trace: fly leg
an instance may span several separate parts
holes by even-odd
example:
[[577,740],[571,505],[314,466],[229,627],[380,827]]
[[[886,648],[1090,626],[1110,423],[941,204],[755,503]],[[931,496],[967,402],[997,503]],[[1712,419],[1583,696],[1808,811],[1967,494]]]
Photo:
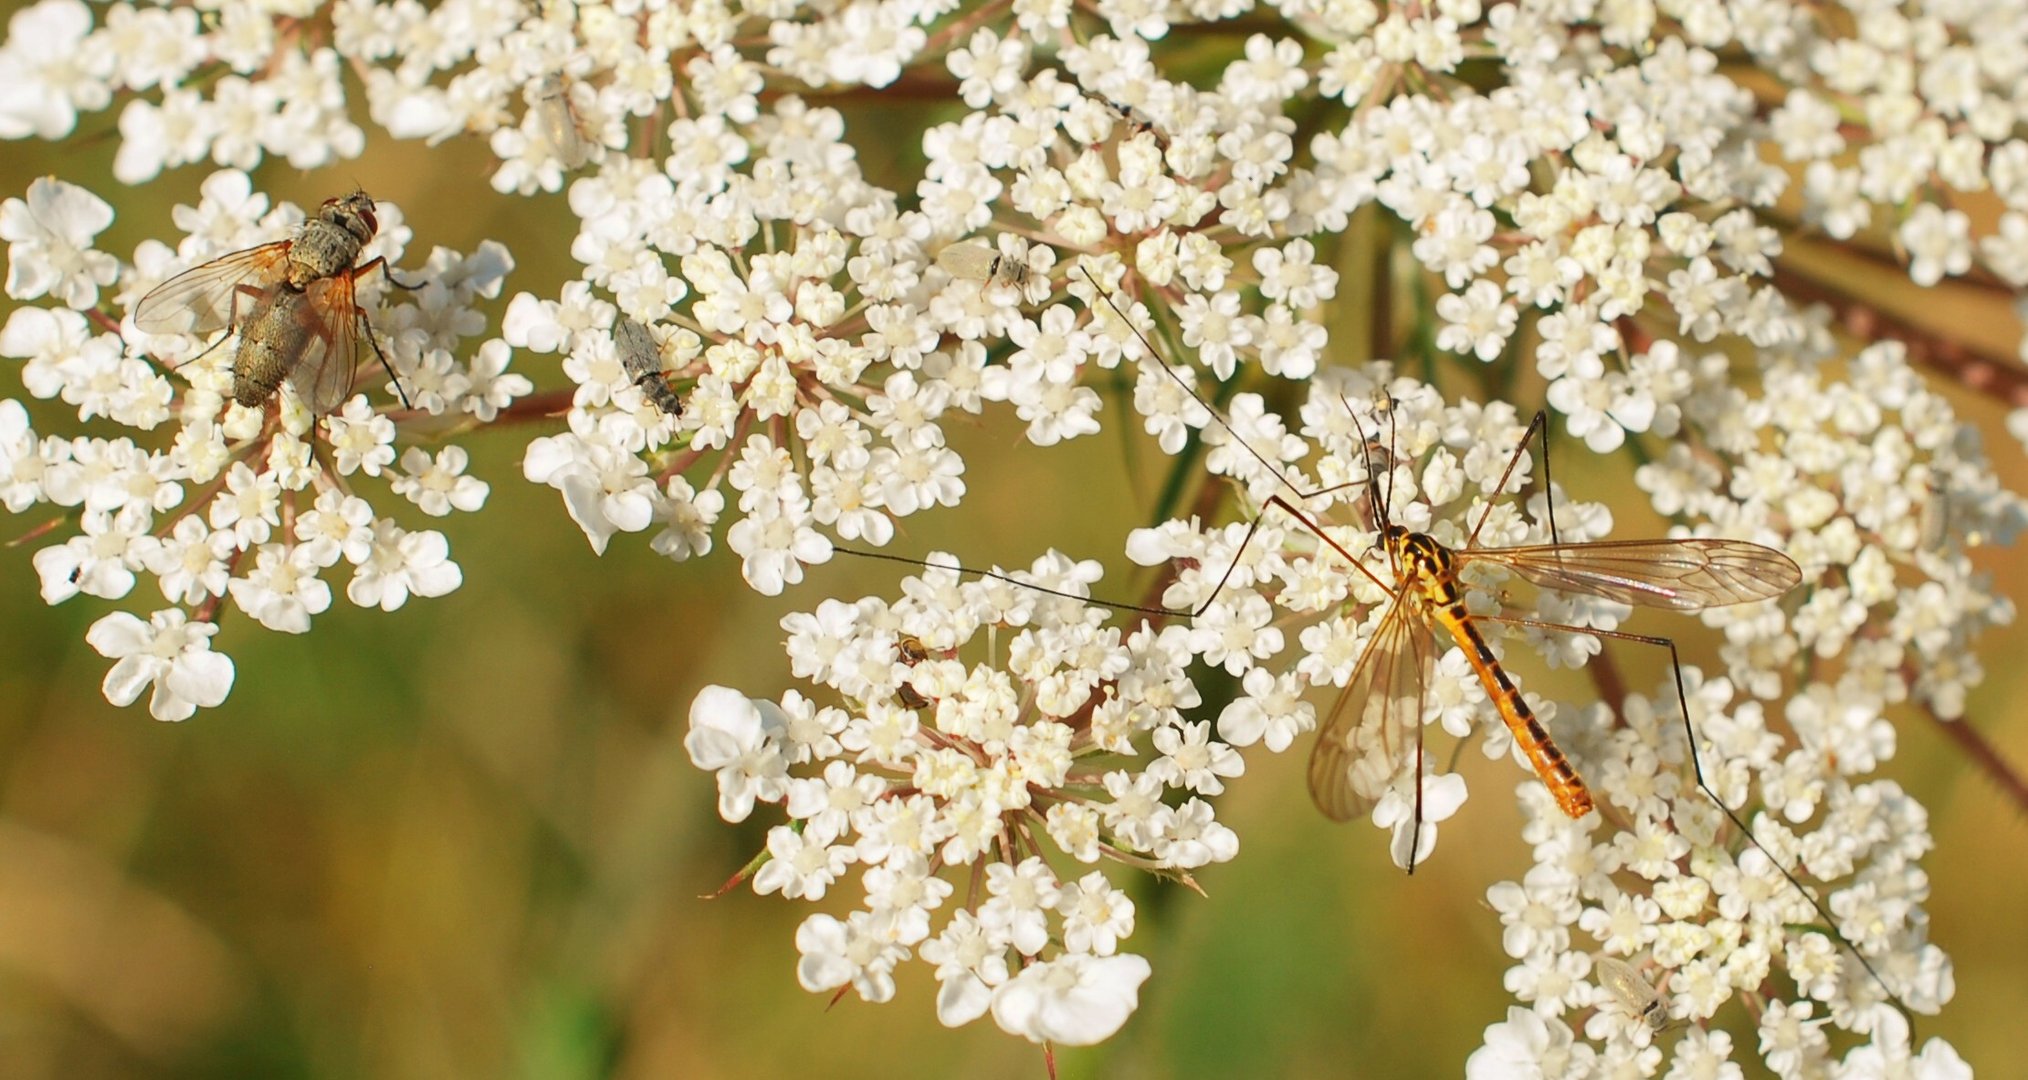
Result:
[[[363,306],[354,305],[354,316],[357,320],[362,334],[372,348],[393,383],[398,395],[407,409],[413,411],[414,405],[404,389],[403,383],[378,341]],[[413,291],[422,287],[427,281],[412,283],[404,282],[393,273],[384,256],[379,256],[349,272],[355,282],[365,274],[378,269],[386,280],[405,290]]]

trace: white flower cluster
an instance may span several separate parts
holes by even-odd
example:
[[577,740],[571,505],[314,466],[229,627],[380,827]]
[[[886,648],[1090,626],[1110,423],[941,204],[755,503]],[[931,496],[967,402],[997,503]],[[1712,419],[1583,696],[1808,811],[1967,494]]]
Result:
[[[1687,411],[1711,443],[1671,456],[1696,482],[1651,465],[1641,477],[1660,505],[1704,535],[1719,533],[1771,543],[1801,558],[1810,588],[1790,601],[1716,608],[1703,617],[1727,632],[1725,679],[1684,671],[1703,775],[1726,805],[1751,817],[1752,838],[1741,836],[1699,786],[1672,680],[1655,698],[1586,706],[1531,701],[1606,811],[1571,821],[1535,781],[1521,786],[1536,864],[1524,882],[1491,889],[1515,966],[1506,984],[1533,1012],[1488,1034],[1489,1077],[1526,1067],[1547,1075],[1653,1074],[1664,1059],[1645,1018],[1615,1007],[1592,972],[1591,952],[1647,959],[1668,991],[1670,1018],[1704,1023],[1728,1000],[1786,979],[1806,1017],[1813,1001],[1834,1025],[1872,1036],[1846,1059],[1906,1064],[1912,1056],[1900,1007],[1935,1013],[1953,994],[1950,962],[1926,937],[1928,814],[1891,781],[1868,779],[1895,750],[1886,708],[1913,693],[1940,708],[1971,674],[1963,661],[1947,669],[1950,682],[1910,675],[1911,626],[1967,657],[1983,629],[2013,614],[1971,571],[1960,546],[1969,532],[2018,530],[2021,501],[1995,488],[1989,468],[1948,409],[1901,365],[1893,347],[1877,347],[1852,362],[1872,375],[1825,389],[1769,381],[1767,394],[1808,398],[1814,411],[1774,421],[1765,407],[1727,416],[1772,427],[1775,451],[1759,454],[1760,436],[1726,445],[1717,412],[1692,396]],[[1525,430],[1508,406],[1445,406],[1432,388],[1376,373],[1320,372],[1296,435],[1242,394],[1230,426],[1207,429],[1211,468],[1239,475],[1256,495],[1319,491],[1300,505],[1317,520],[1336,502],[1358,526],[1324,521],[1335,548],[1371,558],[1373,577],[1357,572],[1321,537],[1272,506],[1255,528],[1176,522],[1134,535],[1127,552],[1139,562],[1182,566],[1163,603],[1197,613],[1185,642],[1192,655],[1242,678],[1244,694],[1222,710],[1216,732],[1227,744],[1285,750],[1318,721],[1303,691],[1346,684],[1389,605],[1373,513],[1458,549],[1548,543],[1544,495],[1535,495],[1527,518],[1492,497]],[[1430,856],[1438,823],[1465,801],[1464,779],[1431,766],[1399,775],[1371,812],[1401,865]],[[1422,699],[1422,721],[1461,737],[1481,733],[1489,755],[1522,758],[1462,651],[1445,645]],[[1611,631],[1628,609],[1608,601],[1545,592],[1529,611],[1530,618]],[[1466,563],[1467,608],[1476,616],[1500,616],[1510,579],[1488,559]],[[1557,534],[1564,543],[1603,539],[1613,525],[1603,507],[1565,502],[1555,489]],[[1514,635],[1555,667],[1585,663],[1598,639],[1529,629]],[[1838,620],[1843,637],[1797,686],[1779,674],[1825,631],[1820,605],[1857,606]],[[1957,523],[1926,531],[1920,509],[1943,491],[1956,491]],[[1727,1050],[1700,1034],[1677,1063],[1722,1059]],[[1781,702],[1791,739],[1770,728],[1762,698]],[[1560,1018],[1591,1008],[1581,1043]],[[1797,477],[1794,462],[1824,461],[1821,477]],[[1510,482],[1527,482],[1533,462],[1520,460]],[[1797,888],[1826,888],[1820,910]],[[1770,1068],[1786,1069],[1771,1047],[1762,1048]],[[1445,761],[1440,750],[1407,760]]]
[[[1659,511],[1711,524],[1723,532],[1779,528],[1782,548],[1804,567],[1815,587],[1782,626],[1753,609],[1714,610],[1703,617],[1728,635],[1724,654],[1734,679],[1759,698],[1797,695],[1789,708],[1802,736],[1841,765],[1872,762],[1893,750],[1853,721],[1911,699],[1948,721],[1963,716],[1965,693],[1984,678],[1977,647],[1984,630],[2013,622],[2015,607],[1972,565],[1968,550],[1987,543],[2013,544],[2028,521],[2028,501],[2000,487],[1975,430],[1959,421],[1950,404],[1907,365],[1900,343],[1876,343],[1848,359],[1838,377],[1827,377],[1818,334],[1807,347],[1763,352],[1760,390],[1751,394],[1728,384],[1722,358],[1701,358],[1697,391],[1685,399],[1685,412],[1714,451],[1736,461],[1728,474],[1680,443],[1635,474]],[[1785,689],[1775,674],[1808,656],[1812,681]]]
[[[122,610],[98,620],[87,640],[115,663],[104,684],[108,701],[125,706],[152,689],[150,713],[177,721],[225,700],[235,676],[231,660],[211,650],[225,599],[268,630],[302,634],[331,605],[335,568],[350,566],[344,593],[356,605],[393,611],[413,596],[440,597],[463,579],[440,531],[408,528],[353,489],[357,478],[384,478],[387,493],[436,518],[482,507],[489,485],[468,475],[465,450],[396,446],[405,430],[413,437],[464,413],[486,420],[530,385],[504,372],[506,348],[486,347],[467,363],[463,341],[485,326],[473,304],[496,295],[512,260],[495,244],[469,257],[435,250],[404,292],[365,275],[357,298],[414,410],[379,410],[359,394],[325,419],[327,444],[313,448],[311,415],[289,394],[279,416],[231,400],[233,350],[179,335],[144,335],[116,314],[172,275],[230,252],[289,237],[305,215],[292,206],[271,209],[243,173],[228,170],[206,180],[201,204],[176,211],[188,238],[176,249],[144,241],[130,263],[92,248],[96,234],[112,221],[112,207],[82,188],[46,178],[0,207],[0,236],[9,242],[8,294],[19,301],[50,295],[63,307],[19,306],[0,330],[0,355],[22,360],[21,379],[31,395],[75,407],[79,421],[103,420],[132,430],[127,436],[37,434],[21,402],[0,400],[0,501],[15,514],[55,511],[36,533],[55,540],[33,556],[46,602],[56,605],[78,595],[126,600],[145,575],[167,606],[142,617]],[[363,255],[398,263],[410,235],[396,207],[381,203],[378,233]],[[101,305],[100,287],[118,290]],[[148,434],[173,423],[169,437]]]
[[[1147,965],[1116,950],[1132,908],[1100,875],[1059,882],[1040,849],[1171,872],[1231,857],[1237,843],[1202,802],[1241,768],[1234,746],[1286,750],[1319,721],[1306,689],[1347,684],[1388,598],[1374,514],[1456,546],[1544,543],[1550,497],[1564,542],[1606,537],[1606,511],[1539,491],[1524,516],[1495,491],[1522,429],[1508,406],[1448,405],[1430,385],[1448,353],[1516,371],[1529,354],[1564,429],[1593,453],[1637,456],[1639,485],[1682,535],[1747,537],[1791,554],[1808,585],[1784,599],[1704,613],[1725,638],[1722,676],[1689,675],[1706,779],[1755,825],[1750,845],[1694,784],[1675,694],[1536,709],[1598,791],[1604,814],[1569,823],[1524,783],[1535,871],[1495,890],[1521,1009],[1490,1030],[1475,1072],[1656,1075],[1664,1063],[1646,1018],[1614,1001],[1569,927],[1653,980],[1671,1018],[1701,1022],[1729,998],[1757,991],[1766,1067],[1799,1076],[1828,1062],[1823,1021],[1871,1037],[1841,1063],[1853,1075],[1954,1067],[1947,1044],[1913,1050],[1904,1019],[1818,923],[1825,910],[1905,1006],[1930,1011],[1951,997],[1949,963],[1926,941],[1923,809],[1874,772],[1895,753],[1894,706],[1960,717],[1984,630],[2013,619],[1966,549],[2016,539],[2028,510],[1997,482],[1976,439],[1892,344],[1849,349],[1781,288],[1789,218],[1834,240],[1891,239],[1916,286],[1976,274],[2028,299],[2028,136],[2022,131],[2028,23],[1967,2],[1801,5],[1735,0],[1586,4],[1282,0],[1283,29],[1187,53],[1200,87],[1163,71],[1172,23],[1223,32],[1251,3],[1025,0],[963,12],[947,0],[787,3],[209,0],[195,7],[42,0],[13,14],[0,53],[0,137],[57,139],[119,102],[118,179],[216,161],[178,249],[148,242],[128,261],[93,248],[112,208],[56,179],[0,206],[10,298],[51,302],[14,311],[0,335],[30,394],[142,433],[176,423],[173,439],[38,436],[19,402],[0,402],[0,500],[17,513],[53,506],[35,562],[46,598],[124,598],[147,572],[169,606],[107,616],[88,639],[113,659],[106,695],[176,719],[226,696],[233,668],[209,648],[226,595],[263,626],[299,633],[331,603],[324,572],[348,562],[353,602],[390,608],[459,583],[440,533],[406,530],[351,489],[363,474],[432,516],[484,501],[460,449],[394,445],[465,415],[480,425],[563,414],[568,430],[530,441],[523,474],[556,490],[596,551],[630,532],[673,560],[709,553],[720,521],[752,587],[777,594],[844,543],[887,545],[899,519],[967,494],[946,418],[1009,404],[1037,446],[1097,433],[1114,385],[1167,454],[1201,444],[1259,526],[1173,522],[1130,539],[1136,560],[1180,567],[1166,601],[1199,617],[1121,637],[1072,601],[933,570],[899,603],[827,604],[789,626],[796,671],[839,692],[843,707],[708,690],[693,709],[692,757],[719,774],[724,816],[786,802],[755,886],[811,899],[857,864],[868,904],[845,921],[813,916],[799,936],[804,984],[885,999],[896,963],[918,953],[939,968],[939,1015],[1067,1044],[1105,1037],[1130,1013]],[[305,169],[363,151],[340,71],[359,74],[371,123],[398,139],[487,138],[499,194],[567,191],[579,281],[510,301],[500,337],[465,353],[512,262],[497,244],[401,270],[414,292],[366,275],[359,293],[412,411],[347,402],[312,449],[313,417],[229,404],[229,352],[121,326],[123,311],[178,270],[289,233],[304,215],[255,195],[243,171],[273,156]],[[1374,356],[1414,343],[1431,377],[1322,367],[1348,232],[1389,233],[1369,296],[1409,295],[1408,311],[1373,310]],[[816,97],[896,84],[955,80],[955,103],[921,136],[921,176],[882,188],[861,147],[896,157],[889,131],[856,132]],[[1396,776],[1374,814],[1403,864],[1428,854],[1465,784],[1435,769]],[[1467,657],[1441,656],[1421,721],[1511,751]],[[1218,421],[1190,388],[1250,369],[1312,384],[1294,429],[1258,394],[1238,393]],[[1223,666],[1245,691],[1215,721],[1189,721],[1188,662]],[[1699,1029],[1678,1040],[1670,1076],[1736,1073],[1728,1038]],[[533,386],[506,368],[513,348],[559,356],[570,389],[514,407]],[[1545,594],[1534,618],[1608,630],[1626,614],[1612,602]],[[1585,664],[1598,639],[1527,631],[1509,636],[1558,666]],[[1202,367],[1138,365],[1130,384],[1093,371],[1148,357],[1139,329]],[[1474,614],[1499,613],[1506,582],[1482,560],[1465,580]],[[409,233],[389,206],[362,257],[398,263]],[[1297,487],[1305,514],[1344,509],[1322,539],[1269,504]],[[1010,631],[1005,660],[960,661],[984,628]],[[1052,559],[1034,576],[1079,593],[1090,575]],[[1144,770],[1077,765],[1097,755],[1155,755]],[[942,873],[984,864],[961,904]]]
[[[1376,515],[1456,549],[1549,543],[1552,537],[1540,495],[1528,519],[1509,504],[1487,502],[1504,478],[1512,489],[1532,476],[1530,460],[1514,457],[1526,429],[1507,405],[1446,407],[1434,389],[1378,366],[1366,373],[1328,367],[1315,378],[1294,434],[1252,394],[1236,398],[1230,425],[1207,429],[1208,468],[1243,479],[1261,509],[1256,526],[1175,521],[1131,535],[1127,554],[1143,566],[1174,562],[1183,567],[1161,599],[1170,608],[1193,612],[1189,641],[1194,654],[1242,679],[1243,693],[1219,716],[1219,735],[1236,746],[1260,742],[1280,753],[1318,723],[1304,692],[1315,687],[1346,687],[1393,601],[1391,570],[1372,525]],[[1373,823],[1391,831],[1395,861],[1405,867],[1428,856],[1436,843],[1436,824],[1453,814],[1467,798],[1462,775],[1434,772],[1435,752],[1428,775],[1397,775],[1373,809]],[[1440,651],[1420,719],[1462,739],[1484,727],[1488,757],[1506,757],[1516,748],[1464,653],[1455,647]],[[1627,607],[1591,597],[1545,596],[1532,615],[1546,621],[1612,630]],[[1603,538],[1613,521],[1603,506],[1567,502],[1557,491],[1556,534],[1566,543]],[[1497,567],[1475,562],[1464,569],[1468,608],[1473,615],[1499,615],[1506,573]],[[1575,666],[1598,649],[1598,638],[1531,632],[1530,643],[1558,666]],[[1298,507],[1324,528],[1330,543],[1265,499],[1315,492]],[[1369,574],[1347,563],[1341,552],[1367,559]]]
[[903,600],[826,601],[814,612],[784,619],[793,671],[834,691],[843,705],[822,705],[791,690],[779,704],[708,686],[692,704],[686,746],[696,766],[716,773],[721,816],[744,821],[757,801],[783,804],[791,823],[772,827],[752,881],[755,891],[815,901],[856,868],[865,906],[844,919],[813,913],[798,930],[799,980],[813,993],[851,988],[869,1002],[895,995],[894,969],[915,954],[936,967],[938,1018],[953,1027],[990,1013],[1003,1029],[1038,1042],[1081,1046],[1109,1037],[1131,1014],[1150,965],[1118,948],[1134,929],[1134,903],[1099,870],[1061,879],[1050,863],[1115,864],[1189,881],[1189,870],[1234,858],[1239,843],[1206,800],[1244,770],[1238,755],[1180,712],[1200,703],[1185,670],[1191,652],[1183,626],[1123,632],[1101,624],[1104,612],[1080,602],[1098,570],[1051,553],[1025,572],[963,583],[954,569],[934,569],[903,582]]
[[[1031,47],[980,29],[946,61],[984,109],[928,131],[915,209],[860,177],[840,114],[785,95],[763,111],[746,96],[709,115],[672,121],[659,170],[644,158],[611,156],[570,190],[582,224],[572,252],[585,271],[553,301],[517,296],[505,332],[514,346],[565,354],[564,370],[577,384],[566,434],[536,440],[525,463],[528,478],[555,487],[597,551],[616,533],[655,529],[654,549],[677,560],[709,552],[729,480],[742,518],[727,531],[748,583],[768,594],[801,580],[803,566],[830,558],[832,538],[878,546],[893,536],[893,518],[960,501],[964,461],[947,446],[939,420],[952,410],[978,413],[986,402],[1011,402],[1037,446],[1098,432],[1102,397],[1083,383],[1088,366],[1116,366],[1129,335],[1118,325],[1094,334],[1057,291],[1090,297],[1081,270],[1117,285],[1123,268],[1112,251],[1059,270],[1055,245],[1089,248],[1115,235],[1147,234],[1137,257],[1143,274],[1184,278],[1218,291],[1179,307],[1183,336],[1220,375],[1231,375],[1241,347],[1292,378],[1314,370],[1324,330],[1298,313],[1334,296],[1336,276],[1301,239],[1252,251],[1248,270],[1194,227],[1218,206],[1207,189],[1172,176],[1226,174],[1224,192],[1265,191],[1289,149],[1283,122],[1252,105],[1158,80],[1144,43],[1100,38],[1065,55],[1096,89],[1081,90],[1048,67],[1027,78]],[[613,329],[622,316],[652,327],[665,376],[683,390],[680,416],[649,401],[617,350]],[[1180,446],[1186,430],[1180,414],[1201,412],[1165,375],[1147,374],[1136,399],[1169,450]],[[944,254],[994,222],[1003,226],[977,275]],[[700,491],[681,476],[714,450],[726,452]],[[1242,314],[1239,288],[1254,283],[1268,299],[1261,314]],[[1258,137],[1224,146],[1213,133],[1258,126]],[[1107,93],[1139,100],[1157,119],[1115,101]],[[1004,339],[1008,355],[989,364],[989,346]]]
[[[271,157],[283,158],[294,169],[309,169],[360,156],[366,133],[351,120],[341,77],[342,53],[295,30],[318,4],[209,3],[202,18],[197,8],[128,4],[88,5],[80,0],[41,0],[14,13],[0,58],[0,137],[59,139],[77,127],[79,113],[105,109],[123,95],[114,176],[129,184],[150,181],[164,169],[208,160],[227,168],[249,170]],[[93,27],[94,5],[102,10],[102,24]]]
[[[1847,1051],[1841,1075],[1891,1075],[1913,1066],[1905,1014],[1887,1000],[1875,971],[1903,1007],[1934,1014],[1955,991],[1950,960],[1927,939],[1927,877],[1917,862],[1931,847],[1927,813],[1891,780],[1860,781],[1867,768],[1812,776],[1814,802],[1801,814],[1782,786],[1801,782],[1800,760],[1821,761],[1827,751],[1800,748],[1787,753],[1761,702],[1741,699],[1727,679],[1702,681],[1692,668],[1685,672],[1704,773],[1731,806],[1757,797],[1766,808],[1749,821],[1759,847],[1748,846],[1688,776],[1692,764],[1672,681],[1650,699],[1630,694],[1615,721],[1606,705],[1575,709],[1568,740],[1614,827],[1567,819],[1533,783],[1520,791],[1535,863],[1523,881],[1496,884],[1487,895],[1503,926],[1502,946],[1516,962],[1504,984],[1526,1006],[1491,1028],[1468,1066],[1468,1075],[1653,1075],[1668,1061],[1671,1076],[1740,1075],[1728,1035],[1705,1027],[1726,1001],[1785,985],[1760,1015],[1764,1067],[1786,1077],[1821,1075],[1831,1063],[1823,1025],[1868,1037]],[[1657,995],[1653,1015],[1641,1016],[1616,995],[1598,956],[1642,964]],[[1769,857],[1826,900],[1839,936],[1868,958],[1872,972],[1861,966]],[[1933,1039],[1924,1057],[1956,1061],[1949,1044]],[[1663,1054],[1663,1036],[1670,1027],[1694,1025]],[[1781,1019],[1805,1020],[1821,1012],[1801,1033],[1784,1030]],[[1866,1072],[1861,1062],[1879,1062],[1888,1072]],[[1870,725],[1892,732],[1876,713]]]

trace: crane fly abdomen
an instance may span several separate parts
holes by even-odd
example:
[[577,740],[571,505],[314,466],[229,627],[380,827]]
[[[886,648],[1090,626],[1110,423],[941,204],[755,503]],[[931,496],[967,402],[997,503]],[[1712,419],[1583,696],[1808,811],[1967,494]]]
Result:
[[1405,576],[1415,582],[1427,619],[1443,628],[1458,646],[1480,680],[1506,727],[1564,813],[1573,819],[1582,818],[1594,808],[1594,800],[1582,778],[1530,708],[1468,612],[1457,579],[1457,559],[1453,551],[1429,536],[1390,526],[1382,536]]

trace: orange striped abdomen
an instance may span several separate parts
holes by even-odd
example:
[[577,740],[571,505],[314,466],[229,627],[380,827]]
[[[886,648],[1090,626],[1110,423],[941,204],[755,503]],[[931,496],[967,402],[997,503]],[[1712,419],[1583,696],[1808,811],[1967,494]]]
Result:
[[1476,626],[1467,617],[1461,599],[1454,598],[1447,604],[1430,606],[1430,614],[1444,625],[1474,668],[1507,726],[1533,767],[1564,812],[1573,819],[1583,817],[1594,809],[1594,801],[1585,783],[1527,705],[1517,687],[1512,683]]

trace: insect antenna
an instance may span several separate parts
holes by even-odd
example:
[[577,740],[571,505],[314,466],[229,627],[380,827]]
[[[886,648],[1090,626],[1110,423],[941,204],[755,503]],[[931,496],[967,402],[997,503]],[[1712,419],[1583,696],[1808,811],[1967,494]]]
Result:
[[[1148,352],[1150,361],[1195,400],[1232,441],[1258,462],[1296,499],[1304,501],[1335,493],[1347,487],[1373,483],[1371,472],[1362,480],[1306,492],[1297,485],[1274,463],[1254,447],[1216,410],[1209,407],[1177,372],[1171,368],[1141,330],[1115,302],[1107,288],[1099,283],[1088,267],[1080,266],[1079,270],[1091,284],[1099,297]],[[1362,573],[1385,593],[1394,589],[1338,542],[1327,534],[1321,524],[1280,495],[1269,495],[1262,503],[1263,512],[1268,506],[1278,507]],[[1255,519],[1221,582],[1227,581],[1265,514]],[[1215,589],[1205,606],[1217,593]]]

